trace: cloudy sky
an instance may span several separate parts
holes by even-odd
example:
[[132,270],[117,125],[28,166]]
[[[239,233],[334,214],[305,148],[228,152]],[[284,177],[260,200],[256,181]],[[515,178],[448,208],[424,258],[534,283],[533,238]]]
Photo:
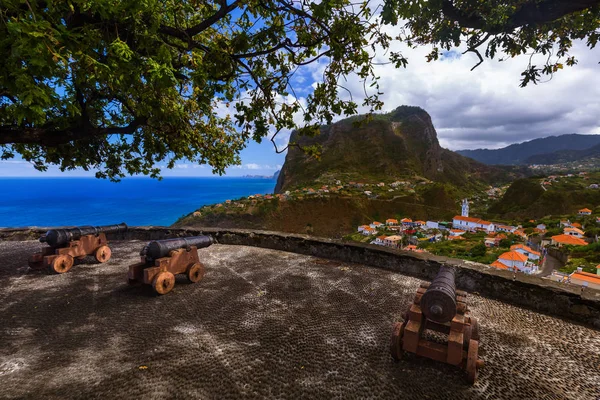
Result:
[[[460,49],[446,54],[441,60],[427,63],[425,57],[429,48],[407,49],[397,42],[392,49],[402,51],[409,61],[407,69],[396,69],[391,65],[376,66],[376,70],[384,95],[385,111],[389,111],[400,105],[413,105],[423,107],[431,116],[442,146],[452,149],[496,148],[541,137],[571,133],[600,134],[600,81],[599,74],[600,48],[590,50],[581,43],[576,43],[571,52],[580,61],[575,67],[566,67],[546,83],[519,88],[520,74],[527,65],[528,55],[503,61],[487,60],[473,71],[469,70],[478,62],[474,54],[461,55]],[[268,140],[260,144],[251,142],[241,155],[242,165],[228,169],[227,176],[253,175],[272,175],[284,162],[285,154],[277,154]],[[25,162],[14,160],[6,162],[0,161],[0,176],[73,176],[90,175],[83,172],[62,173],[54,168],[42,175]],[[313,63],[296,76],[294,83],[298,97],[306,96],[321,75],[325,63]],[[207,176],[211,174],[210,168],[181,163],[173,170],[164,170],[164,176]],[[358,98],[362,92],[362,83],[351,77],[345,84]],[[284,132],[277,139],[278,145],[285,146],[290,132]],[[377,61],[385,61],[383,56]],[[395,35],[391,27],[390,34]]]

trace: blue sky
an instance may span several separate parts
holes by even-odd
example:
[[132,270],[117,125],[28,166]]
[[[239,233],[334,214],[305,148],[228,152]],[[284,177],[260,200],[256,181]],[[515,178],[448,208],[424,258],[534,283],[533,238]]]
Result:
[[[241,153],[242,165],[229,168],[226,175],[232,177],[248,175],[272,175],[284,164],[285,154],[277,154],[272,144],[268,139],[259,144],[252,141],[248,145]],[[16,158],[15,159],[4,161],[0,160],[0,177],[74,177],[93,176],[94,172],[87,172],[82,170],[62,172],[57,168],[52,166],[45,172],[36,171],[31,164]],[[198,176],[213,176],[210,167],[206,165],[201,166],[188,163],[180,162],[171,170],[164,168],[161,174],[166,177],[171,176],[189,177]]]

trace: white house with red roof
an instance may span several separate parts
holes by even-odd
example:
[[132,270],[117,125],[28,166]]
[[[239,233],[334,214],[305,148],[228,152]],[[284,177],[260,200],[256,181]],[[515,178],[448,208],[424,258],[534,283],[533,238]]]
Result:
[[378,236],[375,240],[374,243],[380,245],[384,245],[384,242],[387,237],[388,236],[383,235],[382,236]]
[[504,225],[499,224],[495,226],[495,231],[500,232],[509,232],[511,233],[517,230],[518,228],[514,226]]
[[569,277],[569,282],[573,284],[579,285],[583,287],[587,287],[596,289],[600,289],[600,265],[598,265],[596,274],[585,272],[581,268],[577,268],[577,271],[573,272]]
[[380,222],[376,221],[375,221],[370,224],[370,225],[371,228],[376,229],[381,228],[385,225]]
[[517,251],[511,250],[500,255],[498,259],[493,263],[491,265],[497,268],[502,269],[513,271],[519,271],[525,273],[530,274],[538,270],[535,264],[528,262],[528,256]]
[[495,232],[495,227],[494,223],[477,218],[472,217],[460,216],[456,215],[453,219],[453,228],[458,229],[469,231],[477,231],[479,230],[489,232]]
[[373,228],[369,227],[371,226],[367,226],[363,228],[361,232],[363,235],[368,236],[373,235],[377,233],[377,230]]
[[385,223],[386,225],[391,226],[398,225],[398,220],[396,219],[387,219]]
[[583,208],[583,209],[578,210],[578,214],[581,215],[591,215],[593,211],[587,208]]
[[541,256],[541,253],[536,251],[525,245],[521,244],[515,244],[510,247],[510,251],[515,251],[523,254],[528,257],[529,260],[539,260]]
[[579,238],[584,238],[585,234],[581,229],[573,227],[569,227],[571,228],[565,228],[563,232],[564,234]]

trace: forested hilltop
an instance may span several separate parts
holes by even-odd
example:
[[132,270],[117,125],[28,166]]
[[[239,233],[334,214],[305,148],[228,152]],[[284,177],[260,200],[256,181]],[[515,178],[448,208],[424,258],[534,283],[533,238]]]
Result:
[[[408,214],[425,219],[450,218],[458,212],[458,199],[480,195],[492,187],[525,176],[527,170],[517,168],[488,166],[443,148],[439,144],[436,131],[427,112],[419,107],[401,106],[390,113],[374,115],[370,118],[359,116],[321,127],[319,136],[311,137],[292,135],[292,143],[277,181],[274,195],[252,196],[202,208],[178,221],[175,226],[211,226],[277,230],[291,232],[307,232],[323,236],[340,237],[355,229],[356,225],[367,219],[376,219],[380,216],[399,216]],[[316,156],[299,148],[319,149]]]

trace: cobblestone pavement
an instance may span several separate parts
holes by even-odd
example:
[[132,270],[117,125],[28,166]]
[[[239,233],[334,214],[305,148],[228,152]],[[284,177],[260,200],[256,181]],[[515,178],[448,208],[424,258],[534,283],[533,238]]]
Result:
[[113,258],[106,264],[96,264],[91,258],[73,267],[68,274],[56,275],[27,271],[26,258],[40,247],[38,242],[0,242],[0,398],[104,398],[309,399],[600,399],[600,331],[475,295],[469,296],[473,316],[480,321],[482,357],[487,363],[474,387],[465,383],[462,372],[452,367],[412,356],[395,364],[389,355],[388,346],[392,326],[412,300],[420,280],[383,270],[259,248],[216,245],[200,251],[208,271],[203,281],[191,285],[179,276],[174,291],[164,296],[155,296],[149,287],[126,285],[126,266],[137,261],[143,241],[113,242]]

